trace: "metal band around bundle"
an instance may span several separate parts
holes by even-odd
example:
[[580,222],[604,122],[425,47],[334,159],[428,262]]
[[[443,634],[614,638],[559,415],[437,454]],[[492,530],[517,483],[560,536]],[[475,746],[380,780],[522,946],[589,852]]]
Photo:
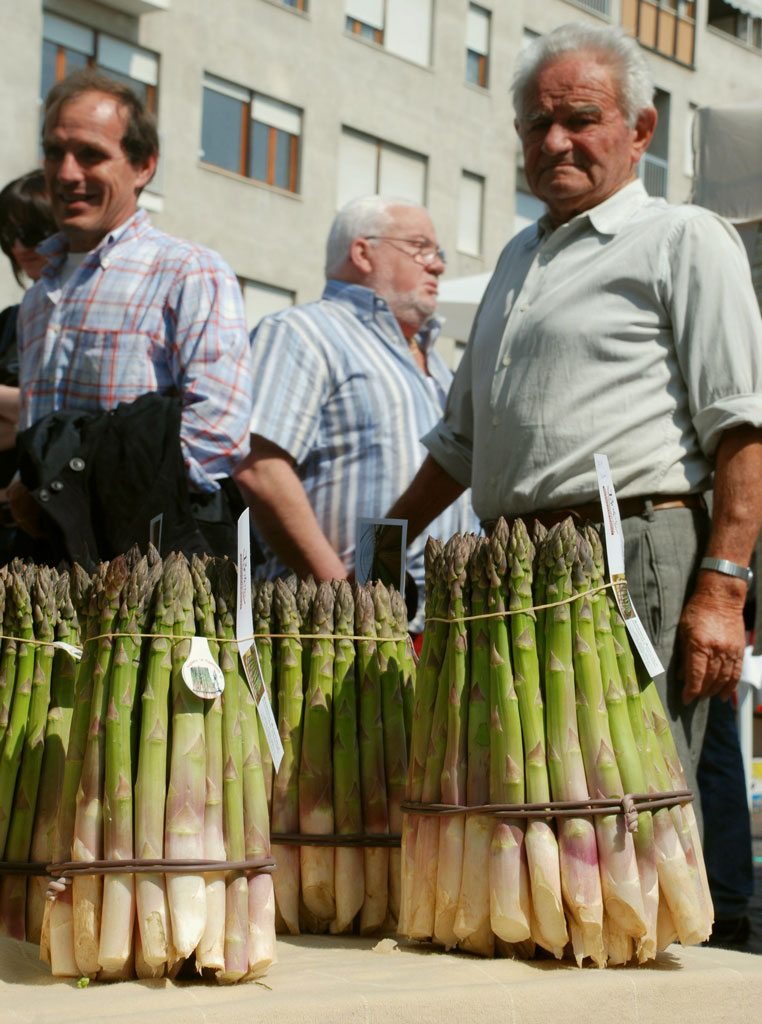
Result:
[[624,813],[628,831],[637,831],[637,814],[678,805],[693,801],[693,791],[687,789],[668,792],[656,792],[645,794],[626,794],[621,797],[591,799],[583,801],[550,801],[546,803],[520,804],[491,804],[464,806],[439,803],[423,803],[404,800],[401,805],[403,812],[424,815],[482,814],[503,818],[519,818],[534,819],[556,817],[586,817],[592,815]]
[[401,847],[401,835],[384,833],[374,834],[365,833],[349,834],[328,834],[322,835],[294,833],[271,833],[270,838],[272,844],[287,845],[302,845],[306,846],[371,848],[376,847]]
[[54,863],[47,865],[46,872],[54,878],[65,878],[81,875],[126,873],[133,874],[161,872],[171,874],[198,874],[227,872],[232,870],[249,872],[253,874],[270,873],[275,870],[275,861],[272,857],[252,859],[234,862],[204,859],[135,859],[111,860],[75,861]]
[[48,867],[46,863],[40,862],[0,861],[0,876],[9,875],[44,876],[48,874]]

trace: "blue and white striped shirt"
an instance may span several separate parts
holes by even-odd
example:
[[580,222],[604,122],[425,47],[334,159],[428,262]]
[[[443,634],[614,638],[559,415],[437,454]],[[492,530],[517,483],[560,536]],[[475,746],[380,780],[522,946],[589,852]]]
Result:
[[[356,517],[381,518],[411,481],[427,454],[419,439],[440,421],[452,375],[432,347],[439,326],[426,329],[417,337],[427,356],[429,378],[421,372],[386,301],[367,287],[328,280],[321,301],[288,309],[263,319],[252,333],[254,396],[251,430],[289,452],[323,532],[349,570],[354,564]],[[455,533],[478,529],[468,491],[429,526],[429,533],[446,539]],[[425,537],[418,538],[408,549],[408,570],[420,588],[418,620],[422,620],[424,575],[423,554]],[[272,578],[286,569],[270,551],[263,571]]]

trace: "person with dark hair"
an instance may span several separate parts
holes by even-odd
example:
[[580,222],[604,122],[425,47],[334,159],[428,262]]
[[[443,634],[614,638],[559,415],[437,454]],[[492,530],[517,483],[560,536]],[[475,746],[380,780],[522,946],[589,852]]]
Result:
[[[183,491],[204,539],[202,549],[222,553],[235,551],[235,525],[223,494],[238,495],[234,485],[221,485],[248,451],[251,386],[250,355],[240,288],[234,273],[216,252],[157,231],[138,204],[139,193],[151,181],[158,158],[158,138],[153,117],[129,88],[88,68],[74,73],[51,89],[45,103],[42,136],[43,163],[53,215],[60,231],[40,248],[47,260],[41,281],[26,294],[19,315],[19,339],[22,430],[63,411],[98,415],[151,393],[178,398],[180,409],[178,458],[184,465],[184,478],[171,493]],[[18,522],[30,533],[40,533],[38,505],[23,486],[15,485],[10,496]],[[53,499],[45,487],[45,515],[62,506],[71,488],[61,486]],[[121,517],[124,508],[99,509],[96,520]],[[148,435],[144,458],[155,458]]]
[[[45,263],[45,257],[37,251],[37,246],[56,231],[56,225],[51,212],[43,169],[37,169],[9,182],[0,192],[0,247],[8,258],[15,278],[21,287],[25,287],[27,279],[32,282],[39,280]],[[0,564],[8,559],[15,531],[5,497],[6,490],[16,470],[15,440],[19,414],[18,363],[16,328],[19,303],[0,311]]]

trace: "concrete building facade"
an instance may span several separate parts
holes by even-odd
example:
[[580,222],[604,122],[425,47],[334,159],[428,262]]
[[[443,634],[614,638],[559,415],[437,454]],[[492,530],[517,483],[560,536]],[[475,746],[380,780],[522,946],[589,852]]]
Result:
[[[323,281],[323,248],[329,224],[338,206],[352,195],[377,190],[416,198],[428,206],[448,257],[448,278],[489,272],[507,238],[537,214],[537,202],[525,192],[509,90],[516,55],[526,38],[570,20],[623,24],[649,51],[657,87],[661,125],[645,169],[647,187],[675,202],[688,201],[691,189],[690,120],[696,106],[747,100],[762,95],[762,0],[413,0],[0,0],[5,36],[0,112],[8,129],[0,157],[2,183],[39,163],[40,103],[46,87],[73,67],[89,63],[132,81],[156,109],[162,142],[161,166],[143,201],[158,227],[221,251],[243,283],[251,324],[267,311],[319,296]],[[19,292],[5,260],[0,269],[0,302],[18,301]]]

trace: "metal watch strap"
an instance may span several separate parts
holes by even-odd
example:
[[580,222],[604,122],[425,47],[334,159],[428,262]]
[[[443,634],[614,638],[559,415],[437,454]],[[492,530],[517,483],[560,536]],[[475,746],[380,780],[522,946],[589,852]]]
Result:
[[704,557],[700,564],[700,569],[706,569],[715,571],[742,579],[749,585],[752,583],[753,575],[751,568],[741,566],[729,560],[711,557]]

